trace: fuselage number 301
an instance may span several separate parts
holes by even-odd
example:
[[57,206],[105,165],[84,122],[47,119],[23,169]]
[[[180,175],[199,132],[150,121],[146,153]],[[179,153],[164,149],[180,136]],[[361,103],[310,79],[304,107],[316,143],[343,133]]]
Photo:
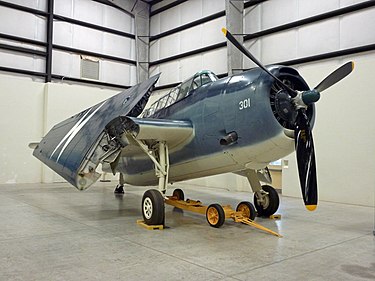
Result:
[[239,110],[241,110],[245,109],[250,108],[250,98],[246,98],[248,99],[241,100],[239,103]]

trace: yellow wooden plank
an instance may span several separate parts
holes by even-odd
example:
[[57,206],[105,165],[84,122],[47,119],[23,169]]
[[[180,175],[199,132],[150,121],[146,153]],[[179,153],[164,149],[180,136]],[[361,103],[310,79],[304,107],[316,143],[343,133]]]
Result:
[[162,225],[148,225],[142,220],[137,220],[137,224],[149,230],[154,230],[158,229],[159,230],[163,230],[164,228],[164,226]]
[[273,215],[272,215],[268,218],[273,219],[281,219],[281,214],[275,214]]

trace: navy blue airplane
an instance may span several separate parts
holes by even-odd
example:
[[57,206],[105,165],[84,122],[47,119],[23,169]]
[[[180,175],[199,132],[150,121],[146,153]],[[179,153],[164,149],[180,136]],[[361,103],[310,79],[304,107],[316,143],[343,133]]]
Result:
[[[260,182],[272,183],[267,167],[269,163],[296,151],[303,200],[308,210],[315,210],[318,201],[315,158],[312,131],[315,115],[314,104],[320,99],[320,93],[345,77],[353,70],[354,64],[350,61],[334,71],[312,90],[294,68],[278,65],[265,67],[244,48],[227,30],[223,29],[225,36],[244,54],[260,67],[220,79],[210,71],[202,71],[185,81],[155,102],[148,109],[144,109],[160,74],[153,77],[77,114],[53,127],[36,147],[32,154],[81,191],[86,189],[100,178],[100,174],[96,170],[100,163],[104,172],[120,173],[120,182],[115,191],[122,194],[124,183],[140,186],[158,185],[158,189],[146,190],[142,200],[142,212],[145,222],[150,225],[164,224],[164,202],[168,184],[191,179],[231,172],[247,177],[254,194],[254,204],[259,216],[269,216],[275,213],[280,205],[277,192],[269,185],[262,186]],[[220,227],[223,220],[208,221],[212,227]],[[183,200],[183,192],[177,188],[172,194]],[[254,213],[254,207],[248,202],[249,211]],[[223,210],[213,210],[221,214]],[[222,208],[215,203],[215,208]]]

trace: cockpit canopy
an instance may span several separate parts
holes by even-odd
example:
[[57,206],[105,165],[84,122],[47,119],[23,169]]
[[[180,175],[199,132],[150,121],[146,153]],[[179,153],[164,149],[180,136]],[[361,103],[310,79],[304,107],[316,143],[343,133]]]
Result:
[[184,81],[154,103],[147,109],[143,112],[142,117],[149,117],[158,111],[169,106],[191,94],[195,90],[204,85],[212,82],[218,80],[218,78],[213,72],[208,70],[197,72],[194,76]]

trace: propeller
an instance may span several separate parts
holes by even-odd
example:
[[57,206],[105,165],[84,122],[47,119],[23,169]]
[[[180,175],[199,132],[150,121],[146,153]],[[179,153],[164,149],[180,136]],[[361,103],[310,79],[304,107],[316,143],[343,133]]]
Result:
[[274,75],[259,61],[239,42],[235,39],[233,35],[225,28],[222,28],[222,31],[228,40],[235,46],[246,56],[263,70],[267,73],[283,86],[284,88],[285,89],[293,93],[292,97],[296,97],[297,93],[294,89],[291,88],[278,78]]
[[315,155],[312,131],[311,132],[310,122],[306,113],[307,106],[316,102],[320,99],[320,93],[337,83],[351,73],[354,68],[354,62],[348,62],[337,69],[330,74],[324,79],[312,90],[305,91],[296,96],[301,98],[295,98],[295,104],[297,109],[297,115],[295,123],[295,145],[300,183],[303,199],[306,207],[310,212],[316,209],[318,201],[318,197],[316,171]]
[[305,206],[310,211],[315,210],[318,202],[317,181],[315,155],[313,137],[309,119],[306,112],[308,106],[316,102],[320,99],[320,93],[337,83],[351,73],[354,68],[354,62],[348,62],[337,69],[330,74],[317,85],[314,89],[301,92],[295,90],[291,88],[275,76],[240,43],[235,38],[227,29],[223,28],[222,31],[228,40],[242,52],[246,56],[278,82],[288,92],[297,111],[294,134],[297,163],[302,194]]
[[297,163],[300,183],[302,194],[305,206],[310,212],[316,209],[318,200],[317,183],[316,170],[315,155],[313,139],[312,132],[310,127],[310,123],[305,109],[299,109],[297,115],[295,125],[295,133],[294,131],[295,139],[295,147],[297,159]]

